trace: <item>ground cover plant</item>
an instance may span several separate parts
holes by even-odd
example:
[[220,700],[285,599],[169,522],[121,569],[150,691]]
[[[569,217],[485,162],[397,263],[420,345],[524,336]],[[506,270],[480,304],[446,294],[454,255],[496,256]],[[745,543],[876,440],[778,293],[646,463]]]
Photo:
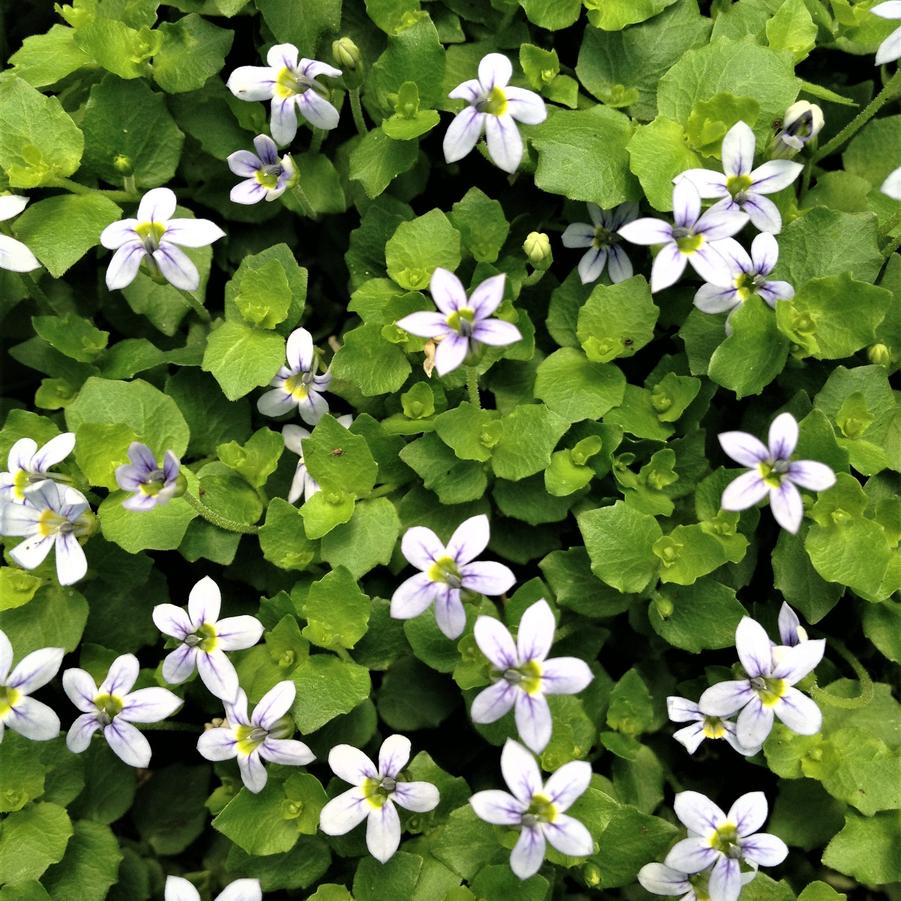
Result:
[[891,380],[901,361],[901,2],[810,0],[77,0],[69,4],[0,2],[0,314],[3,361],[0,452],[0,901],[186,901],[312,898],[322,901],[493,901],[669,895],[692,901],[827,901],[897,896],[901,873],[901,723],[896,695],[901,648],[901,417]]

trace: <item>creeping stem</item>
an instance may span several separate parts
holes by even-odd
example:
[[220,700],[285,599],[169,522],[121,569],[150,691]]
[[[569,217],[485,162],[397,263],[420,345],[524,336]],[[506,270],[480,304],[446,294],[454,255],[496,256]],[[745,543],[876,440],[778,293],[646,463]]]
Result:
[[207,506],[190,492],[186,492],[183,497],[197,513],[209,522],[221,529],[240,534],[258,534],[260,530],[258,526],[238,522],[222,516]]
[[359,87],[351,88],[348,93],[351,109],[355,125],[360,135],[365,135],[368,131],[363,114],[360,98],[360,91]]
[[202,321],[208,323],[212,320],[209,313],[199,300],[186,290],[179,288],[179,292],[192,309]]
[[294,195],[300,204],[306,215],[310,218],[314,220],[318,218],[315,212],[311,202],[298,181],[293,184],[291,189]]
[[816,700],[829,705],[845,709],[851,709],[863,707],[869,704],[874,696],[874,686],[871,678],[858,659],[837,639],[830,637],[829,644],[850,666],[859,680],[860,688],[858,695],[852,698],[841,697],[815,685],[811,689],[810,694]]
[[51,182],[51,186],[65,189],[75,194],[100,194],[114,201],[135,201],[139,199],[137,193],[120,190],[108,190],[95,188],[84,185],[72,179],[62,177],[58,177]]
[[480,409],[481,405],[478,384],[478,369],[472,365],[467,368],[467,388],[470,402],[475,409]]

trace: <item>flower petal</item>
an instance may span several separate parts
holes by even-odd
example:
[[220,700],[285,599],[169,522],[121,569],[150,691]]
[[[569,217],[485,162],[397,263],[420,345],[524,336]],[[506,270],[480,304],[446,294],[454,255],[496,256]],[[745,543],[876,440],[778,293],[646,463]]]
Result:
[[418,573],[401,584],[395,591],[391,599],[390,614],[393,619],[410,619],[420,615],[433,603],[439,592],[441,586],[433,583],[426,573]]
[[342,76],[342,70],[320,61],[301,58],[298,67],[301,72],[309,78],[316,78],[322,75],[333,78]]
[[763,705],[759,698],[755,695],[742,710],[736,722],[736,738],[743,747],[752,748],[761,746],[771,732],[774,719],[774,711],[772,707]]
[[825,639],[801,641],[792,647],[779,649],[778,656],[774,654],[775,665],[773,671],[773,676],[784,680],[790,685],[794,685],[815,668],[822,659],[825,651]]
[[586,827],[579,821],[567,815],[563,814],[557,816],[552,823],[543,824],[543,833],[548,842],[559,852],[566,855],[576,857],[584,857],[592,854],[594,846],[591,835]]
[[692,836],[679,842],[669,851],[664,860],[664,865],[682,872],[690,874],[701,872],[713,864],[720,855],[710,845],[706,838]]
[[487,318],[495,311],[502,301],[506,279],[506,275],[502,273],[484,280],[475,288],[470,297],[467,304],[473,311],[477,320],[481,320]]
[[461,83],[448,94],[448,97],[452,99],[461,99],[466,101],[471,104],[476,103],[482,95],[482,87],[478,79],[471,79]]
[[673,214],[674,220],[677,226],[692,228],[699,219],[701,212],[701,198],[697,188],[688,180],[677,180],[674,185],[672,194]]
[[175,287],[187,291],[195,291],[199,286],[199,274],[194,264],[187,255],[174,244],[168,243],[161,243],[158,249],[153,252],[152,256],[164,278]]
[[232,701],[236,696],[239,686],[238,676],[234,666],[221,649],[216,649],[210,652],[198,650],[194,661],[199,675],[206,688],[216,697],[226,701]]
[[204,758],[211,761],[221,761],[237,757],[237,741],[232,730],[228,728],[211,728],[202,733],[197,742],[197,749]]
[[291,143],[297,134],[297,106],[296,97],[292,96],[285,98],[274,96],[271,103],[270,126],[270,131],[273,138],[281,147]]
[[174,215],[177,204],[176,194],[168,187],[159,187],[146,192],[141,199],[137,212],[137,219],[141,222],[152,222],[164,224]]
[[651,281],[651,289],[652,293],[665,289],[676,283],[684,272],[688,259],[686,255],[682,254],[674,243],[670,243],[663,246],[654,259],[652,266]]
[[720,503],[723,510],[740,511],[753,506],[768,495],[769,488],[756,470],[743,474],[732,481],[723,492]]
[[378,771],[380,776],[395,779],[409,761],[411,750],[410,740],[404,736],[396,734],[385,739],[380,748],[378,762]]
[[327,835],[343,835],[350,831],[365,819],[372,808],[366,800],[360,787],[354,787],[331,800],[324,806],[320,814],[319,828]]
[[257,748],[246,756],[238,752],[237,757],[238,765],[243,784],[250,792],[257,794],[264,789],[268,781],[268,775]]
[[[715,830],[726,821],[726,816],[722,809],[703,794],[693,791],[684,791],[677,794],[674,801],[674,811],[681,822],[695,835],[705,837]],[[685,872],[698,872],[686,868]],[[674,866],[678,864],[668,864]]]
[[262,901],[263,896],[260,881],[256,879],[247,878],[235,880],[229,885],[216,897],[215,901]]
[[743,121],[739,121],[729,129],[722,142],[721,154],[724,170],[727,175],[737,176],[746,175],[751,172],[756,145],[756,140],[752,129]]
[[561,767],[549,777],[543,788],[543,794],[561,811],[565,811],[586,791],[589,786],[592,775],[591,765],[585,761],[571,761]]
[[742,887],[740,867],[739,861],[720,854],[709,877],[708,890],[710,901],[737,901]]
[[262,167],[261,164],[262,160],[255,154],[249,151],[243,150],[238,150],[228,155],[226,161],[229,168],[232,173],[243,178],[253,178]]
[[605,248],[596,249],[591,247],[582,257],[579,262],[577,269],[582,284],[588,284],[597,280],[603,272],[608,260],[608,250]]
[[107,249],[116,250],[128,243],[141,245],[140,239],[134,229],[138,223],[138,219],[130,218],[112,223],[104,228],[100,236],[100,244]]
[[734,802],[727,815],[728,820],[735,824],[739,836],[744,837],[755,833],[764,823],[768,815],[768,804],[765,794],[759,791],[745,793]]
[[283,43],[272,46],[269,50],[266,57],[267,64],[275,70],[279,70],[285,68],[293,71],[299,69],[299,52],[295,45],[288,43]]
[[512,65],[510,61],[505,55],[498,53],[489,53],[481,59],[478,69],[478,75],[479,81],[484,91],[489,92],[496,86],[503,87],[507,85],[512,75]]
[[543,122],[547,117],[547,111],[543,99],[535,92],[516,87],[507,87],[504,92],[507,100],[507,108],[513,119],[524,124],[534,125]]
[[280,388],[276,388],[261,395],[257,401],[257,408],[261,414],[272,417],[279,417],[291,412],[296,405],[291,395]]
[[476,106],[468,106],[455,116],[445,134],[443,141],[443,152],[447,163],[452,163],[464,158],[470,153],[477,143],[482,133],[488,115],[479,111]]
[[24,210],[28,203],[30,198],[22,195],[8,194],[0,194],[0,221],[5,221],[15,217]]
[[82,579],[87,573],[87,561],[84,551],[74,534],[68,533],[62,533],[57,536],[55,541],[57,578],[61,586],[71,585]]
[[271,67],[242,66],[232,72],[227,81],[227,86],[234,96],[241,100],[252,101],[263,101],[272,98],[277,72]]
[[52,466],[64,460],[73,451],[76,439],[74,432],[66,432],[54,437],[40,448],[33,456],[31,460],[31,468],[33,472],[44,473]]
[[504,593],[515,583],[515,576],[509,568],[500,563],[489,561],[481,561],[466,564],[461,567],[462,585],[466,590],[489,596],[496,596]]
[[692,890],[691,884],[686,877],[685,873],[659,863],[655,862],[647,864],[640,869],[637,876],[638,882],[648,892],[659,895],[674,896],[682,895]]
[[429,290],[436,307],[443,313],[448,315],[468,305],[465,288],[459,278],[453,273],[441,267],[436,267],[432,273],[429,286]]
[[833,486],[836,481],[835,472],[825,464],[814,461],[802,460],[804,461],[794,461],[790,464],[787,476],[790,481],[804,488],[816,491],[825,490]]
[[735,287],[723,287],[706,282],[696,293],[694,297],[694,305],[703,312],[709,314],[716,314],[729,311],[740,305],[741,299]]
[[369,758],[361,751],[348,744],[341,744],[332,748],[329,753],[328,760],[329,766],[336,775],[345,781],[354,785],[359,785],[366,779],[377,779],[379,774],[377,768]]
[[726,183],[726,176],[722,173],[711,170],[699,168],[695,168],[683,171],[677,178],[679,180],[685,179],[693,185],[702,198],[716,198],[728,196],[729,192]]
[[618,234],[631,243],[642,245],[649,245],[665,244],[672,241],[672,226],[663,220],[654,218],[640,218],[626,224],[619,229]]
[[556,623],[553,613],[546,600],[541,599],[529,607],[523,614],[520,620],[517,636],[517,646],[520,663],[532,660],[543,661],[547,655],[553,642]]
[[484,513],[466,519],[456,528],[447,545],[446,552],[457,564],[461,566],[473,560],[484,551],[488,544],[490,536],[490,527],[488,518]]
[[400,844],[401,830],[399,817],[394,805],[390,800],[386,800],[380,808],[372,809],[369,814],[367,823],[366,838],[367,846],[371,854],[378,860],[383,863],[387,862],[397,850]]
[[216,625],[216,637],[218,646],[224,651],[242,650],[254,646],[260,639],[263,633],[263,624],[253,616],[247,615],[240,615],[219,620]]
[[730,458],[746,467],[753,468],[768,458],[769,452],[766,446],[754,436],[748,433],[740,431],[719,432],[718,439],[723,450]]
[[703,716],[697,703],[685,698],[677,696],[668,696],[666,700],[668,717],[673,722],[687,722],[701,720]]
[[122,720],[134,723],[151,723],[163,720],[172,714],[181,707],[183,703],[182,699],[165,688],[157,687],[151,687],[132,692],[123,699],[123,708],[119,715]]
[[302,420],[309,425],[315,426],[322,417],[328,412],[329,408],[328,402],[317,391],[311,390],[307,393],[307,397],[298,403],[298,412]]
[[110,666],[107,676],[100,685],[98,693],[122,696],[130,692],[138,677],[140,668],[138,659],[132,654],[124,654],[116,658]]
[[743,616],[736,630],[736,635],[735,639],[737,652],[742,665],[749,678],[754,678],[758,676],[770,676],[773,671],[773,659],[772,646],[765,630],[759,623],[748,616]]
[[540,771],[533,755],[520,744],[512,739],[507,739],[501,754],[501,769],[506,783],[515,798],[527,806],[534,795],[542,792],[542,783]]
[[276,764],[294,766],[304,766],[310,763],[315,759],[315,755],[306,744],[300,741],[291,739],[280,739],[266,738],[260,748],[260,754],[264,759]]
[[794,535],[799,530],[803,517],[803,502],[795,486],[786,479],[778,489],[770,489],[770,506],[774,517],[779,525]]
[[748,680],[731,680],[718,683],[704,691],[699,699],[698,706],[702,714],[722,717],[731,715],[746,705],[754,696],[754,692],[750,685]]
[[542,664],[541,681],[542,691],[547,694],[575,694],[580,692],[588,686],[594,677],[588,665],[585,661],[575,657],[561,657],[547,660]]
[[552,730],[552,719],[548,703],[542,694],[530,694],[524,691],[518,691],[515,696],[514,707],[514,715],[519,737],[530,750],[537,754],[541,753],[550,741]]
[[526,805],[508,793],[500,790],[488,790],[475,793],[468,801],[478,817],[486,822],[496,825],[519,826]]
[[84,669],[70,668],[63,672],[62,683],[64,691],[76,708],[84,713],[93,715],[97,710],[93,700],[99,692],[97,687],[90,675]]
[[901,57],[901,28],[894,31],[882,42],[877,50],[874,61],[876,65],[885,65]]
[[745,859],[762,866],[775,866],[783,862],[788,855],[788,849],[785,843],[778,837],[767,833],[759,833],[745,838],[741,844]]
[[123,288],[130,284],[136,276],[141,263],[147,252],[141,243],[127,243],[117,249],[110,261],[105,277],[107,288],[111,291]]
[[774,159],[764,163],[750,173],[752,181],[748,191],[759,194],[771,194],[779,191],[787,187],[794,182],[803,170],[803,164],[785,159]]
[[495,668],[502,671],[517,666],[520,661],[513,639],[508,629],[498,620],[493,617],[484,615],[478,617],[474,626],[473,634],[478,647]]
[[208,576],[203,578],[194,585],[189,593],[188,610],[193,630],[204,624],[211,624],[215,625],[219,617],[221,606],[221,592],[215,581]]
[[29,697],[22,697],[12,706],[5,721],[6,725],[24,737],[34,741],[48,741],[56,738],[60,732],[60,720],[56,713],[47,705]]
[[435,355],[435,368],[440,377],[458,368],[463,363],[469,350],[469,339],[451,332],[438,345]]
[[514,874],[524,881],[539,871],[544,859],[546,843],[543,831],[539,827],[523,828],[511,854],[510,865]]
[[152,610],[152,620],[161,633],[181,640],[194,631],[195,627],[184,609],[169,603],[156,605]]
[[632,277],[634,270],[630,259],[623,248],[617,245],[614,245],[609,248],[608,255],[608,274],[612,283],[616,284]]
[[770,455],[775,460],[788,460],[793,453],[798,442],[799,432],[798,424],[793,415],[787,412],[781,414],[774,419],[770,426],[768,440]]
[[165,884],[165,890],[164,901],[201,901],[199,891],[187,880],[183,878],[169,875]]
[[473,701],[470,711],[471,718],[475,723],[486,724],[495,722],[507,713],[513,706],[519,690],[502,678],[497,682],[480,692]]
[[704,740],[706,737],[702,722],[695,722],[690,725],[678,730],[673,733],[673,738],[685,747],[689,754],[693,754]]
[[491,346],[508,346],[522,339],[522,334],[514,324],[498,319],[476,321],[472,335],[474,341]]
[[562,234],[561,239],[563,246],[570,249],[591,247],[593,243],[596,229],[595,226],[587,223],[573,223],[568,225]]
[[489,156],[498,167],[509,173],[515,172],[521,161],[523,153],[523,142],[515,121],[509,113],[498,116],[494,115],[487,115],[485,122],[486,138]]
[[113,752],[124,762],[128,765],[137,768],[145,768],[149,765],[152,753],[150,745],[146,737],[131,724],[117,717],[110,724],[103,729],[103,735]]
[[64,648],[43,648],[30,653],[23,658],[13,670],[9,677],[7,684],[10,688],[16,689],[23,694],[28,695],[47,684],[58,672],[65,652]]
[[183,644],[165,657],[163,661],[162,670],[163,677],[169,684],[181,684],[189,678],[196,668],[196,659],[199,652],[196,648]]
[[440,801],[440,794],[438,790],[433,784],[423,781],[412,781],[410,782],[399,782],[391,797],[393,801],[405,809],[415,812],[427,812],[433,810]]
[[262,201],[267,198],[268,193],[266,188],[254,179],[246,179],[233,187],[230,192],[229,197],[232,202],[247,205],[251,205]]
[[326,130],[332,130],[338,126],[340,118],[338,110],[315,90],[308,90],[297,98],[297,105],[302,116],[314,127]]
[[466,621],[466,614],[460,596],[459,590],[449,589],[435,597],[434,609],[436,622],[439,628],[445,636],[451,639],[457,639],[465,629]]
[[66,739],[67,748],[74,753],[80,753],[87,749],[90,743],[92,735],[101,727],[95,713],[85,713],[78,717],[72,724],[68,731]]
[[181,246],[194,248],[206,246],[225,236],[225,231],[208,219],[170,219],[163,238],[165,242],[170,241]]
[[802,735],[813,735],[819,732],[822,726],[822,714],[815,702],[794,688],[788,688],[774,708],[775,715],[791,730]]
[[434,312],[423,311],[413,313],[399,319],[395,324],[400,328],[419,337],[433,338],[448,333],[450,329],[444,315]]
[[251,717],[251,724],[270,731],[279,719],[288,713],[296,697],[296,684],[291,680],[282,680],[267,692],[263,696],[255,708]]
[[762,232],[777,234],[781,232],[782,226],[781,214],[775,204],[761,194],[749,193],[741,203],[741,208],[749,217],[752,224]]
[[10,642],[6,634],[0,628],[0,685],[5,685],[7,676],[12,665],[13,657],[13,650]]

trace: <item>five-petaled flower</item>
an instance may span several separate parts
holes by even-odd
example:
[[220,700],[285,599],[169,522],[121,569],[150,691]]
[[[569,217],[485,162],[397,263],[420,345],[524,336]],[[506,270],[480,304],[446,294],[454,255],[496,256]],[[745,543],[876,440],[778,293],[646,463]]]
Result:
[[74,488],[59,485],[48,479],[26,489],[24,503],[0,502],[0,534],[26,538],[9,551],[10,557],[21,567],[31,570],[40,565],[51,551],[55,547],[57,576],[61,585],[71,585],[83,578],[87,571],[87,560],[78,538],[90,535],[95,528],[95,519],[86,498]]
[[157,463],[156,457],[147,445],[137,441],[130,444],[127,454],[131,463],[122,465],[116,468],[115,477],[120,490],[132,492],[132,496],[125,499],[122,504],[124,508],[136,511],[144,511],[166,503],[184,487],[184,477],[180,477],[180,463],[173,451],[167,450],[161,464]]
[[218,586],[210,577],[203,577],[190,591],[187,611],[168,603],[155,606],[152,615],[153,621],[161,632],[178,640],[181,644],[164,659],[162,670],[163,677],[171,684],[180,684],[187,680],[196,668],[202,681],[212,694],[224,701],[231,702],[237,698],[239,683],[235,668],[224,652],[245,649],[257,644],[263,632],[263,624],[253,616],[243,615],[219,619],[221,594]]
[[43,741],[55,738],[60,732],[60,719],[50,707],[28,696],[49,682],[57,674],[65,652],[63,648],[43,648],[29,653],[13,668],[13,649],[7,635],[0,629],[0,742],[7,727],[32,740]]
[[[229,884],[216,896],[215,901],[262,901],[263,896],[260,882],[256,879],[238,879]],[[169,875],[166,880],[165,887],[164,901],[201,901],[201,897],[197,889],[187,879]]]
[[739,121],[728,131],[723,140],[721,154],[724,173],[698,168],[684,171],[676,178],[688,180],[696,187],[702,198],[722,198],[712,209],[739,210],[748,214],[753,225],[761,231],[776,234],[782,229],[781,215],[775,204],[764,195],[776,193],[793,183],[803,169],[802,164],[785,159],[770,160],[752,170],[756,144],[755,134],[745,122]]
[[644,245],[662,245],[653,262],[651,277],[651,290],[655,292],[671,286],[680,278],[688,262],[705,281],[714,283],[728,277],[729,263],[719,250],[728,252],[739,244],[731,238],[748,222],[748,216],[740,210],[714,207],[701,214],[701,198],[695,186],[687,179],[676,181],[672,194],[674,225],[656,218],[640,218],[622,226],[618,233],[629,242]]
[[736,630],[736,647],[746,678],[721,682],[707,689],[699,700],[699,709],[706,714],[714,716],[730,716],[738,712],[736,738],[743,747],[754,748],[761,746],[771,731],[775,716],[797,734],[814,735],[821,728],[822,716],[817,704],[793,686],[813,670],[822,659],[825,649],[825,640],[804,640],[793,646],[772,644],[762,626],[750,617],[743,617]]
[[[883,65],[898,59],[901,55],[901,27],[897,27],[888,37],[883,40],[878,49],[875,59],[875,65]],[[901,20],[901,0],[887,0],[871,8],[870,12],[882,18],[889,20]]]
[[586,203],[591,223],[573,223],[567,226],[562,235],[562,244],[568,248],[589,248],[581,259],[577,267],[582,284],[594,282],[600,277],[606,265],[611,283],[616,284],[633,276],[633,266],[621,244],[621,237],[617,232],[622,226],[636,219],[638,212],[638,203],[626,202],[611,210],[605,210],[592,203]]
[[562,854],[582,858],[593,853],[592,837],[584,825],[564,812],[588,789],[592,773],[590,764],[584,761],[572,761],[562,766],[543,784],[539,768],[533,756],[521,745],[508,738],[501,755],[501,770],[511,793],[499,790],[479,791],[470,798],[470,805],[481,819],[491,824],[518,827],[521,831],[510,858],[511,870],[521,879],[527,879],[538,871],[543,861],[547,842]]
[[[680,901],[710,901],[708,883],[710,872],[706,871],[698,874],[691,874],[660,863],[656,862],[644,865],[639,872],[637,878],[642,887],[650,893],[666,896],[681,896]],[[757,870],[754,868],[740,873],[741,886],[749,884],[757,874]]]
[[[302,444],[303,440],[310,437],[311,431],[296,425],[290,424],[284,426],[282,430],[284,443],[287,449],[298,455],[298,460],[288,496],[289,503],[295,503],[302,495],[305,501],[309,499],[320,490],[320,486],[313,478],[308,471],[305,463]],[[353,417],[349,413],[335,417],[337,422],[345,428],[349,428],[352,423]]]
[[689,754],[693,754],[705,739],[725,739],[734,750],[745,756],[752,756],[759,751],[759,747],[747,748],[738,743],[736,722],[721,717],[707,714],[701,711],[699,704],[688,699],[676,696],[668,696],[667,701],[668,716],[672,722],[687,722],[691,724],[676,731],[672,736],[688,750]]
[[75,443],[75,433],[67,432],[53,438],[39,449],[36,442],[30,438],[21,438],[14,443],[8,454],[8,472],[0,472],[0,501],[24,503],[26,498],[26,489],[32,485],[54,477],[49,468],[65,459],[73,450]]
[[328,130],[337,127],[339,120],[338,110],[327,100],[328,90],[315,79],[322,75],[336,78],[342,74],[340,70],[322,62],[299,57],[298,47],[287,43],[273,46],[267,53],[267,67],[243,66],[235,70],[228,79],[227,86],[238,99],[249,101],[271,101],[270,131],[274,140],[280,145],[286,145],[294,139],[298,128],[297,112],[314,127]]
[[786,858],[788,850],[784,842],[774,835],[757,832],[768,816],[768,804],[763,792],[750,792],[738,798],[727,814],[705,796],[692,790],[676,794],[674,809],[679,819],[688,828],[689,836],[675,845],[665,858],[664,865],[687,874],[699,873],[711,868],[708,885],[709,901],[737,901],[743,882],[742,863],[754,870],[758,866],[776,866]]
[[[775,237],[767,232],[762,232],[755,237],[752,243],[750,256],[737,242],[724,255],[730,265],[729,273],[723,272],[716,282],[708,282],[697,291],[694,298],[694,305],[703,312],[713,314],[732,311],[753,295],[759,296],[771,307],[775,308],[777,301],[791,299],[794,295],[794,289],[788,282],[768,279],[778,260],[779,247]],[[732,332],[727,319],[726,330]]]
[[535,124],[543,122],[547,115],[545,104],[538,94],[525,89],[509,86],[508,82],[512,76],[512,65],[507,57],[498,53],[490,53],[483,57],[478,66],[478,78],[465,81],[448,94],[450,98],[465,100],[468,105],[454,118],[445,135],[443,145],[445,159],[449,163],[462,159],[472,151],[482,134],[486,134],[488,153],[493,162],[504,171],[512,173],[519,167],[523,153],[523,144],[516,122]]
[[[39,268],[41,264],[27,246],[20,241],[4,234],[0,234],[0,268],[15,272],[29,272]],[[5,221],[13,218],[23,211],[30,199],[24,196],[11,194],[0,194],[0,221]]]
[[503,320],[490,318],[502,301],[506,276],[502,274],[488,278],[479,284],[468,299],[460,278],[439,266],[433,272],[430,282],[430,293],[439,312],[414,312],[397,321],[397,327],[417,336],[437,339],[439,343],[435,356],[435,367],[439,375],[444,375],[462,365],[468,356],[476,354],[481,345],[506,346],[521,340],[522,336],[517,326]]
[[111,665],[108,674],[98,688],[91,676],[83,669],[73,668],[65,671],[62,678],[63,688],[74,705],[82,712],[69,729],[66,740],[69,750],[77,754],[86,750],[95,731],[101,730],[104,738],[116,755],[128,765],[139,768],[147,768],[151,758],[151,748],[146,738],[132,723],[157,723],[174,713],[182,704],[182,700],[165,688],[153,687],[130,691],[139,677],[139,661],[133,654],[125,654],[116,658]]
[[474,635],[477,645],[492,665],[493,685],[481,692],[472,703],[471,716],[475,723],[493,723],[513,708],[519,737],[535,754],[543,751],[551,738],[552,720],[545,694],[575,694],[583,690],[594,678],[586,662],[574,657],[546,658],[554,638],[555,620],[549,604],[543,599],[530,606],[522,615],[515,643],[508,629],[494,617],[478,616],[474,628]]
[[739,431],[722,432],[718,437],[725,454],[750,470],[730,483],[723,492],[720,504],[724,510],[739,511],[752,507],[768,495],[774,517],[781,527],[792,533],[798,532],[803,516],[803,504],[796,486],[815,491],[828,490],[835,482],[834,472],[826,465],[816,461],[791,459],[799,438],[798,423],[790,413],[782,413],[774,419],[769,430],[768,447],[752,435]]
[[322,395],[331,382],[331,376],[328,372],[316,375],[316,353],[310,332],[303,328],[293,330],[287,340],[286,351],[287,366],[282,366],[269,385],[274,389],[265,393],[258,399],[257,406],[262,414],[274,417],[285,415],[296,407],[302,420],[310,425],[315,425],[323,415],[329,411],[329,404]]
[[209,245],[225,235],[221,228],[207,219],[172,218],[176,210],[176,195],[168,188],[162,187],[149,190],[140,201],[136,218],[125,219],[107,226],[100,235],[100,242],[104,247],[115,251],[106,273],[106,283],[109,290],[124,288],[133,281],[143,261],[153,276],[159,275],[175,287],[187,291],[195,291],[199,286],[200,279],[197,267],[179,247],[200,247]]
[[248,701],[244,691],[239,689],[235,703],[225,702],[226,726],[208,729],[199,739],[197,747],[202,756],[211,761],[219,761],[236,758],[243,783],[251,793],[259,793],[267,784],[268,776],[263,761],[292,766],[306,765],[316,758],[305,743],[290,738],[295,729],[293,720],[288,713],[295,699],[296,687],[292,681],[286,680],[278,683],[264,695],[254,709],[252,716],[248,714]]
[[367,823],[366,841],[370,854],[384,864],[398,850],[401,834],[401,824],[395,805],[413,812],[424,813],[434,809],[440,801],[439,792],[433,784],[423,781],[410,781],[403,778],[403,771],[409,761],[411,746],[409,739],[400,735],[391,735],[381,745],[377,766],[361,751],[345,743],[331,748],[328,760],[332,771],[341,779],[354,786],[326,803],[320,814],[320,827],[327,835],[344,835],[366,819]]
[[290,155],[286,154],[279,159],[277,145],[268,135],[258,135],[253,141],[257,154],[243,150],[235,151],[226,158],[230,171],[244,179],[231,189],[230,198],[233,202],[244,204],[254,204],[264,200],[272,202],[280,197],[296,178],[296,168]]
[[403,536],[401,547],[404,557],[421,571],[401,584],[392,596],[390,613],[393,618],[406,619],[418,616],[434,603],[437,626],[449,638],[454,639],[460,636],[465,628],[466,616],[462,600],[462,592],[492,596],[501,595],[513,585],[516,577],[508,567],[495,561],[472,562],[487,546],[490,535],[488,518],[483,514],[468,518],[456,529],[446,547],[432,530],[419,526],[408,529]]

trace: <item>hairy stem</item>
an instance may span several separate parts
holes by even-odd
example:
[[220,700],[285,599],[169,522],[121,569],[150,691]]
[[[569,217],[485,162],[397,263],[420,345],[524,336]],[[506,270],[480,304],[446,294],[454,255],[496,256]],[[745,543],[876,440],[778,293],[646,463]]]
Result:
[[251,525],[235,521],[222,516],[210,508],[190,492],[186,492],[183,497],[199,515],[217,527],[230,532],[242,534],[258,534],[260,530],[259,526]]
[[470,403],[477,409],[481,409],[481,404],[478,383],[478,371],[476,367],[471,366],[467,368],[467,389]]
[[100,194],[114,201],[134,201],[138,199],[138,194],[122,190],[108,190],[96,188],[84,185],[72,179],[60,177],[53,180],[51,184],[54,187],[63,188],[75,194]]
[[210,314],[198,299],[189,292],[183,289],[179,288],[179,292],[192,309],[203,322],[208,323],[212,320]]
[[358,86],[349,90],[349,97],[351,109],[355,125],[359,134],[364,136],[368,131],[363,114],[360,98],[360,90]]
[[813,686],[810,693],[813,698],[828,705],[846,709],[851,709],[863,707],[869,704],[874,696],[874,686],[871,677],[857,658],[847,649],[843,643],[834,638],[829,638],[829,644],[848,664],[852,668],[860,683],[860,689],[858,695],[853,698],[847,698],[836,695],[818,686]]
[[311,219],[316,220],[318,217],[308,196],[301,186],[299,182],[295,182],[291,190],[303,209],[306,216]]

